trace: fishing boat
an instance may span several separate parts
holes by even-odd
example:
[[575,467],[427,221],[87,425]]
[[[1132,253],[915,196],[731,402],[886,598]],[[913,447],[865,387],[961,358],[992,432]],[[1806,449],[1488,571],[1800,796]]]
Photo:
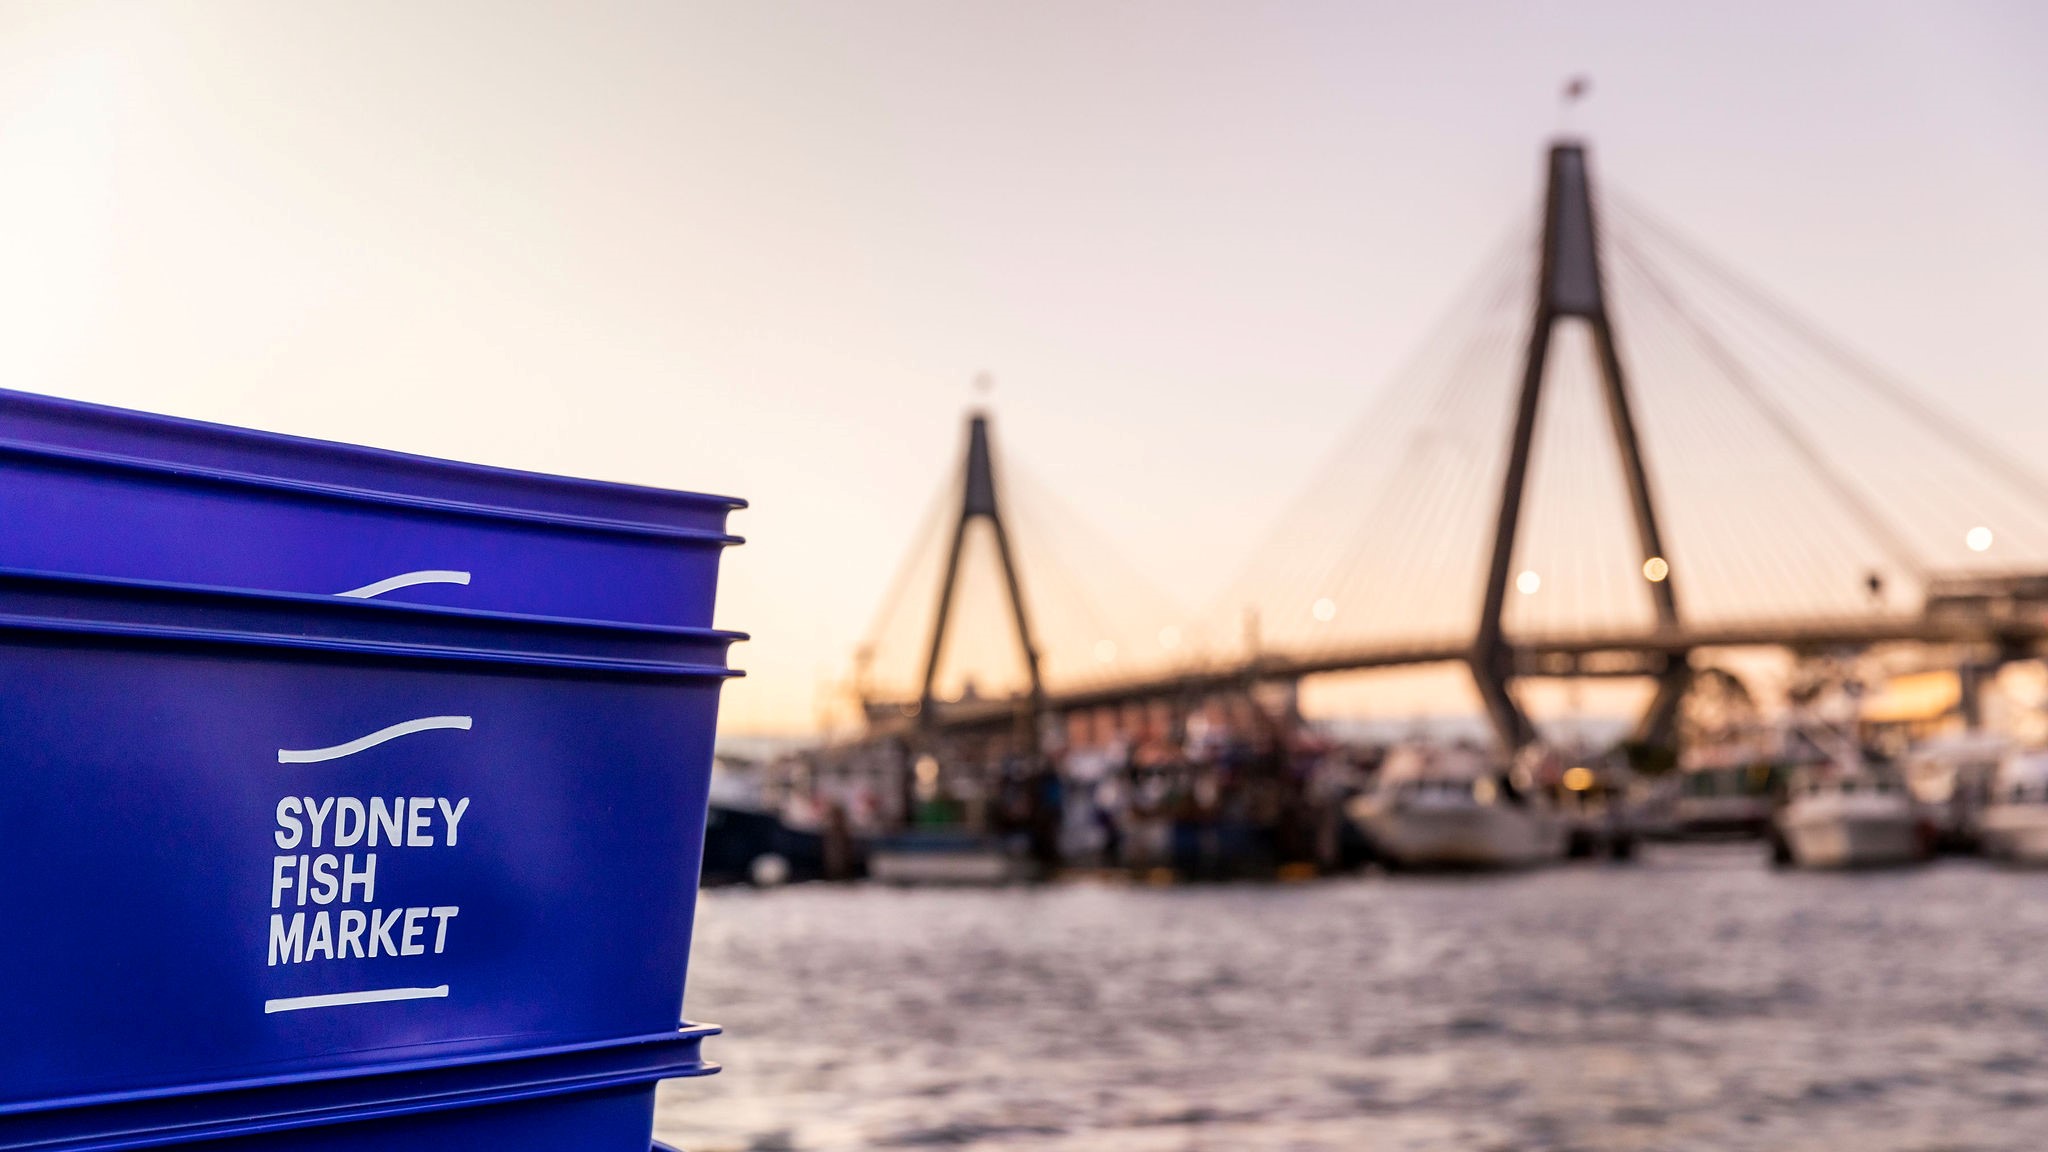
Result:
[[1774,820],[1779,860],[1805,868],[1832,869],[1897,866],[1927,859],[1932,845],[1932,830],[1903,782],[1886,770],[1857,758],[1835,757],[1829,763],[1801,768],[1793,774],[1786,801]]
[[1394,748],[1388,755],[1373,786],[1350,802],[1346,813],[1369,842],[1374,856],[1391,866],[1406,868],[1515,868],[1560,860],[1567,849],[1568,826],[1548,796],[1528,779],[1523,780],[1476,749],[1465,747],[1437,748],[1413,745]]
[[699,883],[708,886],[749,882],[758,887],[774,887],[787,882],[819,879],[825,872],[824,837],[816,830],[791,826],[780,811],[763,796],[758,772],[751,764],[720,756],[713,763]]
[[757,887],[774,887],[785,883],[819,879],[824,875],[824,838],[816,832],[789,827],[776,814],[753,807],[739,807],[713,803],[708,806],[700,883],[707,886],[747,882]]
[[1991,788],[1989,801],[1979,813],[1978,829],[1984,854],[2004,862],[2033,865],[2048,864],[2048,752],[2038,750],[2008,753],[2000,765]]
[[1030,879],[1035,873],[1027,856],[999,837],[957,828],[914,828],[872,841],[867,849],[868,876],[875,881],[896,885],[984,886],[1001,885]]
[[1993,784],[2010,749],[2009,739],[1995,733],[1976,731],[1936,737],[1914,746],[1903,759],[1901,766],[1905,783],[1934,825],[1939,850],[1968,853],[1982,849],[1982,819],[1991,800]]

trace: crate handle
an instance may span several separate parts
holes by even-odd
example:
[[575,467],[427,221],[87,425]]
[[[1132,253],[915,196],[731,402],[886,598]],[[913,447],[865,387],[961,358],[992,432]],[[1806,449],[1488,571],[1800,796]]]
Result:
[[465,571],[443,570],[419,570],[400,574],[353,589],[334,594],[338,597],[368,599],[402,588],[424,584],[445,584],[470,585],[472,573]]

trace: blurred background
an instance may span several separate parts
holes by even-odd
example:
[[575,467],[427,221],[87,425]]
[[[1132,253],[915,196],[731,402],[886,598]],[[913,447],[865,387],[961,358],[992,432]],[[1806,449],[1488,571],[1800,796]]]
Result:
[[2038,861],[2048,861],[2048,469],[2037,462],[2048,419],[2048,16],[2028,4],[450,3],[0,5],[0,383],[13,388],[472,461],[742,496],[719,621],[750,633],[724,719],[689,1011],[729,1026],[725,1075],[666,1092],[660,1134],[694,1148],[2014,1148],[2048,1118]]

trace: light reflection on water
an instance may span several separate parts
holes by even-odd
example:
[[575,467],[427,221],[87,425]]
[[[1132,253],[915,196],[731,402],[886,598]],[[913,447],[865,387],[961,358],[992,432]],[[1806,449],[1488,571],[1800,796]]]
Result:
[[1082,1150],[1443,1149],[2039,1149],[2048,1115],[2048,877],[1959,862],[1881,875],[1774,874],[1756,845],[1652,848],[1637,866],[1582,866],[1509,877],[1341,879],[1296,887],[1122,888],[1082,885],[986,892],[827,887],[706,892],[699,909],[688,1013],[729,1029],[707,1046],[725,1073],[663,1086],[656,1134],[693,1152],[929,1148]]

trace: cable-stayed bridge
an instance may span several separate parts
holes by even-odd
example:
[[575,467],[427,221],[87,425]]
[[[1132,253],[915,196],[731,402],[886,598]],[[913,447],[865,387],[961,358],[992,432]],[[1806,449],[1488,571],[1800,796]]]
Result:
[[999,467],[986,417],[972,416],[961,471],[945,485],[861,652],[855,681],[872,727],[925,732],[1005,724],[1070,709],[1169,700],[1352,670],[1446,663],[1465,665],[1501,742],[1516,747],[1536,736],[1512,685],[1524,677],[1632,676],[1655,685],[1634,739],[1666,745],[1702,652],[1763,646],[1815,651],[1906,641],[1954,646],[1976,667],[2031,655],[2048,636],[2048,484],[1917,389],[1893,379],[1626,197],[1596,194],[1583,145],[1555,144],[1535,225],[1507,236],[1442,323],[1265,540],[1212,611],[1179,610],[1021,470]]

